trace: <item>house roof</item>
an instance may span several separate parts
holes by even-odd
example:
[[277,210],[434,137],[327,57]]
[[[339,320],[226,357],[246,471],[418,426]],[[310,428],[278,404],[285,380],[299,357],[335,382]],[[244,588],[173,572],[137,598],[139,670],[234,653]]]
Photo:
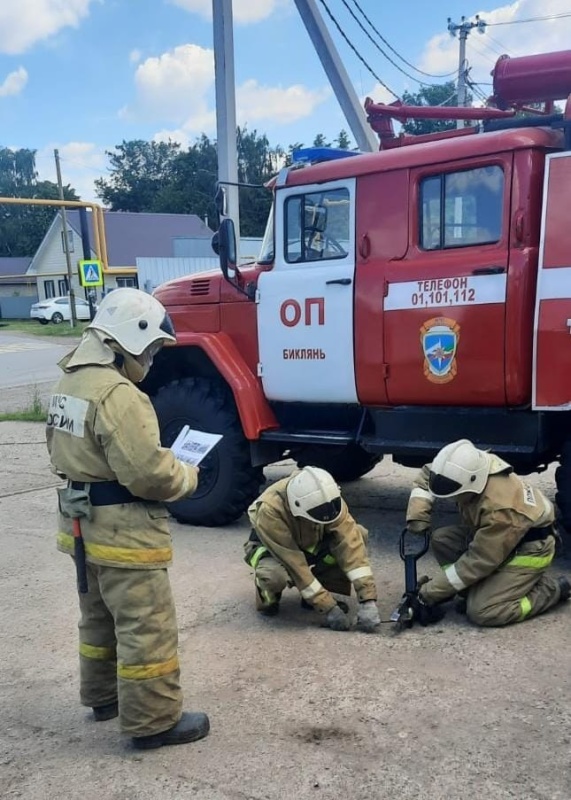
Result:
[[[105,227],[109,267],[135,267],[137,257],[174,257],[173,240],[178,237],[202,237],[210,239],[214,232],[195,214],[166,214],[119,212],[104,211]],[[79,210],[68,210],[66,215],[68,223],[79,235],[81,231]],[[92,221],[92,214],[87,214],[90,233],[90,243],[93,250],[94,243]]]
[[24,276],[32,260],[32,257],[0,257],[0,277],[15,276]]

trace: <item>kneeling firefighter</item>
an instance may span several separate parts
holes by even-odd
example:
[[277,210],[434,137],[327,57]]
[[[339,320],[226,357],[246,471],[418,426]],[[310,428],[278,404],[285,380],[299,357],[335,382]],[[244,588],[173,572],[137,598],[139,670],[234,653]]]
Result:
[[557,578],[546,572],[554,557],[556,540],[553,505],[538,489],[523,481],[508,463],[496,455],[478,449],[468,440],[460,440],[443,447],[431,464],[424,467],[415,479],[406,514],[407,526],[414,534],[430,530],[433,502],[436,497],[455,498],[461,524],[439,528],[431,534],[432,550],[443,571],[419,588],[420,619],[436,605],[458,594],[465,600],[466,613],[471,621],[482,626],[502,626],[534,617],[570,597],[570,583],[564,576]]
[[281,595],[286,586],[296,586],[302,596],[302,604],[313,608],[323,615],[326,626],[338,631],[350,629],[350,621],[345,604],[337,602],[332,593],[350,595],[353,584],[359,600],[357,624],[362,631],[373,632],[381,625],[376,603],[377,592],[367,553],[367,531],[353,519],[332,476],[323,469],[307,466],[293,476],[279,481],[264,491],[248,510],[253,531],[245,545],[245,561],[254,568],[256,608],[261,613],[269,616],[278,613]]
[[79,605],[80,698],[83,705],[92,707],[96,721],[120,717],[121,730],[132,737],[134,746],[142,750],[193,741],[208,734],[209,718],[202,712],[183,712],[177,649],[178,629],[167,569],[173,557],[165,503],[192,494],[197,484],[197,469],[177,460],[171,451],[161,446],[157,419],[149,398],[134,385],[146,376],[155,355],[165,343],[175,342],[174,328],[164,308],[155,298],[137,289],[120,288],[106,295],[78,347],[58,364],[64,372],[50,401],[47,425],[47,441],[53,471],[67,479],[67,486],[59,490],[59,522],[58,549],[75,556],[78,575]]

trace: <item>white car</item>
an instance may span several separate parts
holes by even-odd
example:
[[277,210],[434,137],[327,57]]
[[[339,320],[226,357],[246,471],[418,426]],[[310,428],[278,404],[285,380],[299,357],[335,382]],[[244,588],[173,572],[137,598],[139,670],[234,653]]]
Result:
[[[36,319],[42,324],[48,324],[51,320],[54,324],[58,324],[71,319],[71,313],[69,297],[58,297],[48,299],[32,305],[30,311],[30,319]],[[76,297],[75,299],[76,315],[78,320],[82,321],[86,321],[90,320],[89,304],[86,300]],[[94,310],[98,309],[94,303]]]

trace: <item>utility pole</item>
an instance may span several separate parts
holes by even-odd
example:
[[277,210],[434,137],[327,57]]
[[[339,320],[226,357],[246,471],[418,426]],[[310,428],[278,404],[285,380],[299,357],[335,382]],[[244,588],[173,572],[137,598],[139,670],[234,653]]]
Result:
[[359,148],[364,152],[376,152],[379,148],[379,141],[367,122],[365,113],[326,26],[320,14],[315,0],[295,0],[295,4],[318,56]]
[[[67,222],[65,206],[61,206],[61,211],[63,248],[66,256],[68,288],[69,292],[70,312],[70,324],[73,329],[77,323],[75,301],[75,297],[72,280],[72,270],[71,257],[69,247]],[[54,153],[56,168],[57,180],[60,200],[65,200],[64,196],[59,153],[58,149],[54,149]]]
[[[457,89],[458,105],[462,107],[466,106],[466,78],[467,74],[466,59],[466,42],[469,34],[475,27],[482,35],[485,31],[486,23],[476,15],[474,21],[469,21],[462,15],[460,23],[453,23],[450,17],[448,19],[448,30],[451,36],[455,37],[458,33],[459,43],[459,59]],[[465,120],[457,120],[457,129],[464,128],[465,124]]]
[[235,89],[234,62],[233,27],[232,0],[212,0],[213,16],[213,35],[214,47],[218,168],[218,179],[223,184],[226,201],[225,215],[233,220],[236,231],[237,249],[239,253],[240,230],[239,201],[237,154],[237,135]]

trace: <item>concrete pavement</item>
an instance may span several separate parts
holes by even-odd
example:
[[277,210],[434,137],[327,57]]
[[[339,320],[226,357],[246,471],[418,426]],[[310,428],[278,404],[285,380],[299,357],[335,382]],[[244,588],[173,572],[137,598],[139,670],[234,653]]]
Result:
[[[323,630],[312,612],[302,611],[295,591],[286,592],[279,617],[261,618],[254,612],[252,578],[242,559],[242,544],[249,530],[245,520],[223,529],[191,528],[172,523],[176,561],[171,573],[180,627],[180,659],[188,707],[208,711],[212,725],[211,735],[199,743],[140,754],[119,737],[116,722],[94,723],[77,701],[77,604],[72,563],[55,550],[55,493],[45,451],[42,424],[0,423],[2,474],[0,494],[0,627],[3,633],[0,654],[0,797],[30,800],[250,800],[416,800],[427,797],[431,800],[568,800],[570,796],[571,714],[570,605],[506,630],[478,630],[452,611],[435,628],[415,628],[395,637],[386,623],[378,635]],[[356,517],[370,529],[372,560],[379,587],[381,618],[387,620],[403,589],[403,573],[396,546],[413,473],[385,460],[367,478],[346,487],[344,494]],[[552,496],[552,472],[531,478]],[[286,474],[291,464],[266,469],[270,481]],[[433,574],[437,566],[426,556],[419,572]],[[437,522],[449,523],[451,506],[443,504]],[[556,572],[569,571],[569,562],[558,562]]]

